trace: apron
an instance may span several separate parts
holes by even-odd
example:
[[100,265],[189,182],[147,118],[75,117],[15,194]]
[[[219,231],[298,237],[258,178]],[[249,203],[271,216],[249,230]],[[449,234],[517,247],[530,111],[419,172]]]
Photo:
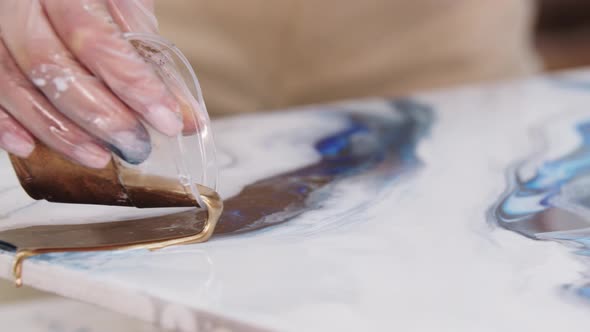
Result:
[[188,57],[200,80],[209,110],[213,116],[276,109],[297,105],[328,102],[337,100],[376,96],[399,96],[413,91],[474,82],[505,79],[533,73],[540,67],[532,45],[532,37],[535,11],[533,1],[525,0],[301,0],[166,0],[157,2],[156,10],[162,34],[173,41]]

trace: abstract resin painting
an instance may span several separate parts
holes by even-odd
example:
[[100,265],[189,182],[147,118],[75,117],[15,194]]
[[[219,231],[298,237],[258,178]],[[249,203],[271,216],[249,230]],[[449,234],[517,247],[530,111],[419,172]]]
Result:
[[[24,284],[121,313],[156,326],[186,331],[329,331],[559,331],[586,331],[590,323],[590,280],[585,277],[590,265],[590,143],[590,82],[590,72],[577,72],[559,76],[420,94],[392,100],[380,99],[353,101],[214,120],[220,176],[220,191],[226,206],[213,239],[206,243],[171,247],[157,251],[135,250],[47,254],[31,258],[24,263]],[[15,248],[7,235],[26,227],[76,224],[112,220],[124,222],[143,217],[145,210],[120,207],[68,205],[32,201],[21,189],[5,155],[0,155],[0,276],[10,281]],[[34,305],[35,313],[44,311],[40,305]],[[26,317],[25,308],[17,314]]]

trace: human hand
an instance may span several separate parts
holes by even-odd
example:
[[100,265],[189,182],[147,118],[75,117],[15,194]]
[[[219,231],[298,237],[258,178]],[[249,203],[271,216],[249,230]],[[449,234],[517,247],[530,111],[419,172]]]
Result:
[[153,13],[153,0],[0,0],[0,147],[18,156],[26,158],[34,149],[36,139],[69,159],[91,168],[102,168],[107,165],[113,152],[127,162],[137,164],[145,160],[151,151],[150,137],[140,119],[165,135],[174,136],[183,131],[178,100],[169,90],[152,68],[123,36],[124,32],[158,33],[157,22]]

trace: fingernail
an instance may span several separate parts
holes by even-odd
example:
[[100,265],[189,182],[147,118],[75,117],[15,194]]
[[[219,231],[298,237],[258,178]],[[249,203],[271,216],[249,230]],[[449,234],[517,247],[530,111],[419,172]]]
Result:
[[149,135],[144,127],[142,125],[134,131],[128,131],[111,134],[112,140],[109,144],[109,149],[122,159],[128,163],[135,165],[142,163],[148,158],[151,153],[151,140]]
[[96,144],[89,142],[78,145],[73,151],[73,154],[76,160],[83,165],[87,167],[100,169],[106,167],[109,162],[111,158],[110,153],[106,151],[102,148]]
[[148,108],[148,111],[145,115],[146,120],[157,130],[168,136],[175,136],[179,134],[183,129],[183,125],[182,121],[177,114],[165,106],[161,105],[153,105]]
[[33,151],[35,147],[34,143],[28,139],[19,135],[10,132],[6,132],[1,136],[0,141],[5,149],[9,152],[22,158],[27,158]]

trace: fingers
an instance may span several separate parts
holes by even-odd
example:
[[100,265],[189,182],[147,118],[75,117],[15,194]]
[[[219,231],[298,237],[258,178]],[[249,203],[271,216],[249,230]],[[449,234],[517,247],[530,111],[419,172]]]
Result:
[[[109,163],[110,154],[94,141],[92,136],[126,161],[136,164],[145,160],[151,151],[150,136],[135,115],[135,111],[157,130],[171,136],[184,132],[192,134],[199,126],[194,120],[193,112],[198,106],[194,100],[186,97],[186,89],[177,78],[167,78],[170,69],[159,70],[170,87],[165,84],[156,72],[124,37],[121,31],[157,32],[157,23],[153,14],[153,0],[83,0],[74,2],[63,0],[2,0],[0,4],[0,26],[8,51],[4,50],[4,59],[15,59],[14,69],[4,65],[0,75],[5,87],[0,89],[0,105],[5,116],[4,125],[11,127],[10,132],[19,134],[25,141],[32,134],[54,149],[87,166],[99,168]],[[26,79],[34,83],[46,99]]]
[[[147,159],[151,150],[150,138],[146,130],[132,111],[115,96],[111,92],[102,82],[92,75],[76,61],[52,29],[38,0],[2,0],[0,4],[0,25],[5,43],[15,61],[22,71],[60,112],[90,134],[98,139],[111,150],[129,163],[137,164]],[[81,5],[84,1],[67,2]],[[71,16],[76,13],[71,12],[64,16]],[[4,107],[14,116],[11,109]],[[83,23],[80,29],[86,31]]]
[[[122,32],[135,32],[151,34],[158,34],[158,23],[154,13],[154,4],[153,0],[107,0],[106,4],[115,22]],[[183,126],[183,134],[192,134],[197,130],[198,126],[193,114],[195,109],[199,108],[189,96],[184,95],[182,88],[179,84],[182,80],[174,80],[167,77],[166,81],[168,90],[179,104]],[[161,54],[150,54],[150,62],[157,66],[162,67],[164,63],[172,61]],[[166,74],[171,76],[171,73]],[[150,52],[143,50],[147,53]]]
[[59,152],[68,158],[85,166],[93,168],[104,168],[110,160],[111,154],[99,145],[95,143],[93,138],[56,110],[38,90],[27,80],[11,57],[0,38],[0,147],[20,157],[26,157],[33,151],[34,143],[31,134],[35,136],[46,145],[54,150]]
[[[114,20],[123,32],[135,32],[153,34],[158,34],[158,23],[154,13],[154,0],[107,0],[108,8]],[[168,77],[174,74],[167,73],[166,81],[168,89],[176,99],[180,107],[182,122],[184,126],[183,133],[189,135],[194,133],[198,130],[199,124],[198,113],[194,112],[199,106],[190,95],[187,96],[182,86],[183,82],[183,78],[175,79]],[[161,54],[150,54],[150,62],[162,67],[164,63],[172,61]]]
[[8,114],[1,106],[0,108],[0,148],[1,148],[17,156],[24,158],[28,157],[31,154],[35,147],[34,141],[30,134],[23,128],[11,117]]
[[[44,6],[56,32],[67,47],[83,65],[98,77],[100,77],[113,92],[132,109],[137,112],[152,126],[159,131],[167,135],[172,136],[179,134],[182,130],[183,126],[180,116],[180,109],[175,97],[171,93],[152,67],[146,63],[133,46],[124,38],[120,27],[116,24],[109,10],[109,5],[106,0],[85,0],[81,1],[59,0],[43,0]],[[142,29],[155,23],[148,18],[143,20],[136,18],[149,13],[138,1],[116,1],[128,13],[134,13],[136,19],[124,21],[127,25],[142,22]],[[139,6],[140,10],[128,10],[135,4]]]

